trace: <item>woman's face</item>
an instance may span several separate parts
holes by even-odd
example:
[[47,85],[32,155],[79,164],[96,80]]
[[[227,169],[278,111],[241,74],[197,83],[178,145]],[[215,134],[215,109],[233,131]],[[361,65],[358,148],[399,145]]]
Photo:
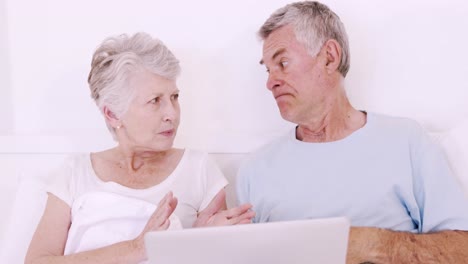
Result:
[[135,97],[131,102],[127,112],[121,118],[121,127],[116,131],[118,140],[121,145],[125,145],[137,151],[164,151],[171,148],[179,125],[180,117],[180,109],[178,100],[179,92],[177,88],[175,80],[170,80],[147,71],[135,72],[130,76],[128,84],[135,93]]

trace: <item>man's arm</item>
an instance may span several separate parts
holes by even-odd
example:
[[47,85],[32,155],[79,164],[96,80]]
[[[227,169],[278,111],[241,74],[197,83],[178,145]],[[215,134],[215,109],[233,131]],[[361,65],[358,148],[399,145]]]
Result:
[[350,232],[347,257],[347,263],[423,263],[468,263],[468,231],[442,231],[434,233],[420,234],[415,234],[407,232],[401,232],[378,228],[362,227],[352,227]]

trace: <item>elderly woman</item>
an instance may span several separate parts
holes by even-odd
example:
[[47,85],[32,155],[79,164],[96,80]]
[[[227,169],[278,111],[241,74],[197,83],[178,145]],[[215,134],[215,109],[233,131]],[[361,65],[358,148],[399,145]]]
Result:
[[201,226],[249,223],[253,215],[248,204],[227,210],[224,191],[227,181],[207,154],[194,150],[173,148],[173,142],[180,122],[179,91],[175,82],[180,70],[178,61],[164,44],[144,33],[138,33],[130,37],[125,35],[105,40],[94,54],[88,80],[92,96],[103,115],[111,134],[118,143],[116,147],[105,151],[74,156],[68,159],[55,173],[48,190],[48,199],[45,211],[31,242],[26,258],[26,263],[138,263],[146,260],[143,238],[148,231],[161,231],[170,228],[187,228]]

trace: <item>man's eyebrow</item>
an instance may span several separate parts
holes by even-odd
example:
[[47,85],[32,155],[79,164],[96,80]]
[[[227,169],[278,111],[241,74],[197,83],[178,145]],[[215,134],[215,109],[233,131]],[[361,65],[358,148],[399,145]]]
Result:
[[[278,56],[287,51],[286,50],[285,48],[280,48],[282,49],[277,50],[272,57],[273,60]],[[259,63],[262,65],[264,64],[264,60],[262,58]]]

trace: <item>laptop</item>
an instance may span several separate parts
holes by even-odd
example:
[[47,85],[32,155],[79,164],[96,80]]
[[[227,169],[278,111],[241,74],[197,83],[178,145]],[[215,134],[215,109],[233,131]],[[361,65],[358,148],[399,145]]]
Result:
[[157,232],[150,232],[145,235],[145,246],[150,264],[183,264],[187,263],[196,264],[290,264],[332,263],[334,264],[345,263],[350,224],[348,219],[341,218],[329,218],[268,223],[250,224],[231,226],[198,228]]

